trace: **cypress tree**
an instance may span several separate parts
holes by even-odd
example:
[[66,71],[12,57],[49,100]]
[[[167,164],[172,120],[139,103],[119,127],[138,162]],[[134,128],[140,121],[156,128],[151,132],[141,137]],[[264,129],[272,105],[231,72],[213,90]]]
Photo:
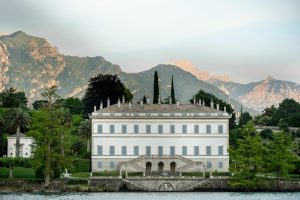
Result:
[[153,100],[153,104],[158,104],[159,92],[158,76],[158,75],[157,71],[155,71],[154,78],[154,89]]
[[173,104],[177,103],[174,101],[176,101],[175,96],[174,86],[173,79],[173,75],[172,77],[171,90],[171,96],[172,104]]
[[143,103],[146,104],[147,102],[147,100],[146,96],[143,96]]

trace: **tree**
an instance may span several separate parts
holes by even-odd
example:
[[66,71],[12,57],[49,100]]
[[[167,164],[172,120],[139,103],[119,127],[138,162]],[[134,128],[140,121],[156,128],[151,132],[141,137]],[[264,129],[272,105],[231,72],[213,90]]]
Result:
[[56,85],[54,85],[50,87],[45,89],[45,90],[42,94],[42,95],[45,99],[46,102],[49,102],[47,103],[45,103],[45,105],[47,108],[51,108],[55,106],[57,106],[58,103],[60,98],[57,92],[58,90],[58,86]]
[[103,103],[103,107],[107,107],[107,102],[106,104],[108,97],[110,100],[110,104],[116,104],[118,100],[119,99],[120,99],[124,96],[126,101],[130,101],[132,99],[132,95],[130,91],[127,89],[125,87],[118,77],[117,75],[111,75],[107,74],[103,75],[104,74],[100,74],[95,77],[91,78],[89,81],[88,87],[83,98],[84,112],[85,115],[92,112],[95,106],[99,107],[101,101]]
[[171,96],[172,104],[175,104],[176,102],[175,96],[174,85],[173,81],[173,77],[172,75],[171,89]]
[[87,151],[90,152],[90,146],[91,130],[91,124],[89,120],[86,120],[81,122],[78,128],[78,134],[83,138],[87,140]]
[[64,169],[70,165],[69,157],[65,156],[65,152],[69,149],[68,143],[64,143],[64,138],[62,138],[62,132],[67,124],[64,124],[64,117],[60,109],[52,108],[45,108],[41,110],[33,112],[32,113],[34,121],[31,130],[27,133],[34,138],[36,143],[36,147],[34,152],[33,165],[36,170],[36,174],[40,174],[40,178],[45,178],[45,186],[49,186],[51,178],[58,178]]
[[236,116],[234,111],[231,105],[215,96],[215,95],[207,93],[202,90],[200,90],[190,99],[190,103],[193,103],[194,99],[199,102],[200,101],[204,101],[205,106],[210,106],[210,102],[212,99],[215,104],[219,104],[221,110],[224,110],[225,106],[226,108],[226,112],[227,112],[232,115],[232,116],[229,121],[229,127],[231,130],[236,128]]
[[153,100],[153,104],[158,104],[159,98],[159,84],[158,75],[157,71],[155,71],[154,76],[154,84],[153,89],[154,87]]
[[244,113],[241,108],[241,114],[239,122],[238,126],[239,125],[241,127],[246,124],[253,119],[249,112],[245,111]]
[[247,123],[240,131],[243,138],[238,140],[238,147],[235,149],[231,149],[229,150],[232,161],[230,168],[230,172],[232,173],[232,177],[230,183],[233,187],[243,188],[247,191],[257,188],[261,183],[262,176],[261,175],[264,171],[264,157],[267,150],[262,143],[261,139],[256,131],[254,125],[251,123]]
[[143,96],[143,103],[146,104],[147,102],[147,100],[146,96]]
[[36,100],[32,105],[34,109],[38,110],[39,109],[43,108],[48,102],[45,100]]
[[300,127],[300,104],[293,99],[284,99],[279,105],[277,114],[276,119],[277,124],[280,120],[281,119],[285,120],[288,126],[295,126],[299,125]]
[[288,173],[295,169],[295,165],[293,164],[297,159],[297,157],[294,151],[296,145],[295,143],[289,135],[284,133],[285,132],[282,131],[278,132],[273,132],[273,136],[271,141],[268,144],[268,151],[267,156],[265,156],[266,161],[265,162],[267,166],[269,172],[270,172],[276,177],[277,189],[280,190],[280,186],[279,183],[281,178],[287,177]]
[[27,103],[28,101],[26,97],[24,92],[17,91],[15,88],[11,87],[12,88],[6,89],[1,93],[0,94],[0,102],[1,102],[3,107],[8,108],[15,108],[20,107],[25,108],[27,107]]
[[20,155],[20,129],[22,128],[24,129],[29,128],[31,121],[30,115],[22,109],[20,108],[13,108],[7,112],[6,115],[6,121],[9,127],[9,128],[13,129],[16,133],[16,157],[19,157]]
[[72,115],[78,115],[83,113],[83,105],[80,99],[78,98],[72,97],[70,97],[63,100],[63,107],[64,107],[70,110],[70,111]]

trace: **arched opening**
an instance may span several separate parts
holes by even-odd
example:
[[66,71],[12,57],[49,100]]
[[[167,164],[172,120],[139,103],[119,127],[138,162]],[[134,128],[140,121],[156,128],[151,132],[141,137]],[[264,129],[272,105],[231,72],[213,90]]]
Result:
[[146,173],[151,173],[151,172],[152,168],[151,170],[152,166],[152,163],[151,162],[147,162],[146,165]]
[[175,173],[176,169],[176,163],[174,161],[170,163],[170,171],[171,173]]
[[164,169],[164,163],[163,162],[159,162],[158,165],[158,171],[159,173],[163,173]]

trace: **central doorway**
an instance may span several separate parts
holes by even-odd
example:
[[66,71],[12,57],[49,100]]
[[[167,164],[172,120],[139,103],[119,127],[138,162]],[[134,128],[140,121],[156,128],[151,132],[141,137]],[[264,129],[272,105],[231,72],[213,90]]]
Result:
[[163,162],[159,162],[158,165],[158,171],[159,173],[163,173],[164,169],[164,163]]

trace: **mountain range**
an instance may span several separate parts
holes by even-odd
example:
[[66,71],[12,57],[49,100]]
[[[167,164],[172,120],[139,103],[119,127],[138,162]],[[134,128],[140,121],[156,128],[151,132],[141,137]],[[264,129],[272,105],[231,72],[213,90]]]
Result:
[[125,85],[131,90],[134,95],[134,101],[140,100],[144,95],[152,97],[153,89],[153,77],[154,71],[158,71],[159,77],[160,91],[161,97],[168,97],[170,93],[171,78],[174,77],[174,81],[176,98],[181,102],[187,103],[193,96],[200,89],[213,94],[222,99],[230,103],[238,110],[243,103],[246,110],[254,114],[268,106],[275,104],[276,105],[283,99],[288,97],[300,101],[300,85],[291,82],[276,80],[270,77],[263,81],[246,84],[241,84],[231,81],[228,76],[217,76],[211,75],[207,72],[203,72],[191,65],[188,67],[184,66],[184,62],[158,65],[148,70],[137,73],[128,73],[123,71],[120,66],[111,63],[100,56],[94,57],[86,57],[68,56],[63,54],[55,47],[48,43],[46,39],[32,36],[20,31],[11,34],[0,36],[0,91],[7,87],[12,86],[21,91],[25,92],[31,103],[35,100],[42,98],[41,94],[44,89],[54,84],[59,85],[59,94],[63,97],[70,97],[72,96],[81,97],[84,93],[90,78],[100,73],[107,74],[117,74]]

